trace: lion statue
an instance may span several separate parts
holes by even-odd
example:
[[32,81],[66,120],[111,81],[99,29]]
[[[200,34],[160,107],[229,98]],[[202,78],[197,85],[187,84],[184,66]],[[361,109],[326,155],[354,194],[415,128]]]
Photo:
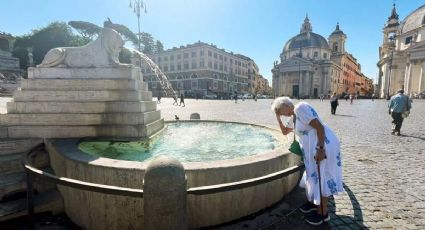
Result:
[[104,67],[126,65],[119,62],[119,54],[123,47],[124,42],[121,36],[113,29],[105,27],[97,39],[84,46],[78,47],[60,47],[51,49],[45,56],[41,64],[36,67]]

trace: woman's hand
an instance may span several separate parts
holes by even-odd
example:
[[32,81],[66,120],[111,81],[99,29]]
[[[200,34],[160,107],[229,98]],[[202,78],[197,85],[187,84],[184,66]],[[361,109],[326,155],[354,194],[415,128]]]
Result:
[[315,154],[314,159],[317,161],[315,162],[319,162],[327,158],[326,157],[325,149],[318,149],[316,152],[316,156]]

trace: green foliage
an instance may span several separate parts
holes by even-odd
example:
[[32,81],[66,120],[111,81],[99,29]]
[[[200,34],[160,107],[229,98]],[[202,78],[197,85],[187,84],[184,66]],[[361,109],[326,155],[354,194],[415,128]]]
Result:
[[123,36],[124,36],[125,40],[130,41],[134,44],[133,45],[137,46],[138,42],[137,42],[138,40],[137,35],[132,32],[129,28],[123,25],[119,24],[111,24],[110,27],[115,30],[120,34]]
[[14,46],[13,52],[14,56],[20,58],[21,68],[25,69],[27,66],[28,58],[26,49],[32,47],[33,49],[34,64],[36,65],[41,63],[46,53],[51,49],[56,47],[60,47],[81,46],[87,44],[88,41],[81,37],[73,34],[71,29],[66,23],[62,22],[54,22],[43,28],[34,30],[30,34],[22,36],[17,37]]
[[148,33],[142,32],[141,35],[141,42],[143,45],[143,47],[142,52],[146,54],[153,54],[155,50],[155,44],[154,39],[152,35]]
[[95,36],[96,36],[101,32],[102,28],[96,25],[89,22],[81,21],[69,21],[68,24],[69,25],[80,33],[82,37],[88,41],[89,41],[93,40]]
[[159,53],[163,51],[164,51],[164,47],[162,43],[158,40],[156,42],[155,49],[155,53]]
[[132,54],[130,50],[126,49],[122,49],[122,50],[119,55],[119,61],[122,63],[131,64],[131,58]]

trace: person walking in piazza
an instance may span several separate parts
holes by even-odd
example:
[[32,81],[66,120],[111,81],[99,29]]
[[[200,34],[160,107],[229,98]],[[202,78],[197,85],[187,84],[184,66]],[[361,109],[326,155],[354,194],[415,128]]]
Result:
[[404,89],[399,89],[396,95],[392,96],[388,105],[389,109],[389,113],[392,117],[393,119],[392,124],[393,122],[393,126],[391,134],[401,136],[400,131],[404,118],[407,117],[408,113],[410,112],[411,106],[411,102],[410,98],[406,95],[404,95]]
[[336,110],[338,105],[339,105],[338,100],[338,98],[335,92],[331,98],[330,97],[331,109],[331,114],[334,115],[336,114]]
[[173,101],[174,99],[173,105],[177,105],[176,106],[178,105],[177,96],[175,95],[173,95]]
[[183,107],[185,107],[184,96],[183,92],[180,96],[180,104],[178,105],[182,106],[183,103]]
[[[330,220],[327,207],[328,198],[339,193],[344,191],[342,179],[342,162],[340,148],[340,142],[334,133],[319,117],[316,111],[311,105],[306,102],[299,102],[295,107],[290,97],[277,97],[272,104],[272,109],[276,116],[277,121],[283,134],[286,135],[293,131],[297,137],[303,154],[303,158],[305,166],[305,171],[300,182],[300,186],[306,189],[307,202],[299,210],[306,214],[306,222],[313,225],[319,225]],[[289,122],[285,125],[282,123],[281,116],[293,117],[293,127]]]

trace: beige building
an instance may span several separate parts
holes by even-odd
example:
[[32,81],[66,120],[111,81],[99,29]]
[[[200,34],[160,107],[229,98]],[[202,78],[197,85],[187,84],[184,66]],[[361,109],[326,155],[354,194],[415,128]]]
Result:
[[[220,98],[226,98],[235,93],[241,94],[251,92],[254,87],[255,78],[259,73],[258,67],[254,61],[248,57],[230,52],[218,48],[214,45],[201,42],[197,42],[186,46],[175,47],[154,55],[150,57],[160,68],[164,72],[171,83],[175,91],[186,94],[186,96],[198,97],[201,98],[207,95],[216,95]],[[161,87],[156,77],[149,68],[142,66],[142,71],[144,74],[145,81],[149,83],[149,87],[156,96],[161,91]]]
[[327,40],[320,35],[312,32],[312,27],[309,18],[306,17],[302,26],[299,34],[292,38],[286,43],[280,56],[280,63],[275,62],[272,70],[273,76],[273,89],[275,96],[279,96],[283,95],[295,97],[310,98],[316,98],[322,95],[329,95],[335,92],[340,95],[347,94],[372,95],[372,91],[363,84],[371,85],[372,81],[364,76],[361,72],[361,66],[354,57],[345,50],[345,42],[347,37],[340,29],[338,24]]
[[397,15],[395,4],[383,30],[383,40],[382,44],[379,48],[379,61],[377,65],[379,69],[378,92],[380,97],[387,98],[396,93],[398,89],[404,89],[406,94],[413,96],[418,96],[422,93],[425,93],[425,5],[423,5],[411,13],[400,23],[398,13]]

